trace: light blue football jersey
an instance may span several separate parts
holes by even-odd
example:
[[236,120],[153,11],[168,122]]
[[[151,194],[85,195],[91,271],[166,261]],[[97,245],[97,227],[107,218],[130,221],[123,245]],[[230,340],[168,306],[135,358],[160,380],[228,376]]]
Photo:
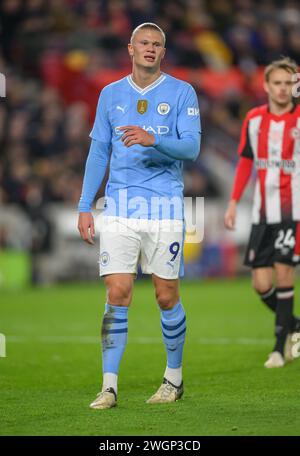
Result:
[[[174,159],[154,147],[145,147],[140,145],[124,146],[121,137],[124,132],[120,132],[119,127],[129,125],[136,125],[141,127],[158,138],[167,137],[179,139],[189,136],[201,135],[200,117],[197,97],[192,85],[163,73],[155,82],[143,89],[137,86],[130,75],[105,87],[102,91],[99,98],[94,125],[89,137],[102,143],[111,144],[111,151],[109,177],[105,193],[106,197],[105,214],[126,217],[151,218],[183,218],[183,160]],[[166,200],[180,202],[180,211],[170,206],[170,216],[166,216],[160,202]]]

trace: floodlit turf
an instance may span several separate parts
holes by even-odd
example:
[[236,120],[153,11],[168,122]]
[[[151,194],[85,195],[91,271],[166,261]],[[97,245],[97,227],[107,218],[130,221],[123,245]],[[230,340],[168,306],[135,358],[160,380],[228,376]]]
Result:
[[[96,284],[59,286],[51,288],[26,290],[21,292],[0,292],[0,333],[5,333],[7,340],[7,357],[0,360],[0,435],[244,435],[299,435],[300,425],[299,378],[300,370],[300,359],[278,370],[267,370],[262,367],[273,344],[273,315],[261,305],[250,288],[250,279],[233,281],[187,282],[182,284],[181,294],[187,313],[187,337],[184,367],[185,392],[183,400],[171,405],[149,405],[144,403],[160,384],[165,366],[165,354],[160,331],[159,313],[155,304],[151,283],[140,281],[136,283],[133,301],[129,316],[129,342],[121,365],[118,407],[111,410],[97,411],[87,408],[100,388],[100,345],[98,341],[105,297],[103,285]],[[298,314],[300,297],[298,290]]]

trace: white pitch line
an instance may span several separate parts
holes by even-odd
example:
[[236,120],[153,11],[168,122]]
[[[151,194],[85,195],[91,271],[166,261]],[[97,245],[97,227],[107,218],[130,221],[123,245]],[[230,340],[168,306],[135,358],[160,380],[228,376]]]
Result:
[[[86,336],[40,336],[36,337],[24,336],[6,336],[7,343],[27,343],[31,342],[48,343],[65,343],[88,344],[97,344],[101,341],[100,337]],[[192,339],[188,342],[200,345],[269,345],[273,343],[273,339],[261,338],[262,339],[248,338],[200,338],[196,339]],[[161,344],[162,342],[162,338],[143,337],[129,337],[129,342],[142,345]]]

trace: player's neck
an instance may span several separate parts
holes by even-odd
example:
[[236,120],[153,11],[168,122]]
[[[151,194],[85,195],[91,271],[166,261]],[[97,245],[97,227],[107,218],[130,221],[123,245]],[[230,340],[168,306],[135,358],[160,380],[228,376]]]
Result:
[[288,104],[284,106],[278,104],[271,101],[269,101],[269,112],[273,114],[279,116],[286,114],[286,113],[291,111],[293,107],[293,103],[292,101]]
[[132,79],[137,86],[143,89],[144,88],[150,85],[154,82],[161,76],[161,72],[159,68],[156,72],[150,72],[146,70],[143,68],[133,68],[132,75]]

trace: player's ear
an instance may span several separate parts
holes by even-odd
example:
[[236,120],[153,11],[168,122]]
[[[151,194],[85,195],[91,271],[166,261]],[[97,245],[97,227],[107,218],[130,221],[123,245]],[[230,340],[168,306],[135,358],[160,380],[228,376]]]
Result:
[[165,57],[166,49],[165,47],[162,54],[162,59]]
[[263,84],[264,90],[267,92],[265,93],[269,93],[269,89],[268,82],[266,81],[265,80]]
[[128,52],[131,57],[133,57],[133,47],[131,43],[129,43],[128,46]]

